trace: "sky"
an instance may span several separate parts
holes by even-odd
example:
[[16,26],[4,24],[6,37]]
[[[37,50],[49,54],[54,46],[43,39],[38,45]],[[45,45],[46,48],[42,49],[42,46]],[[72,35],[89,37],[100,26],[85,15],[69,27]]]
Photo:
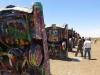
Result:
[[32,4],[32,2],[41,2],[43,6],[44,21],[45,21],[46,26],[50,26],[52,24],[57,24],[59,26],[63,26],[63,24],[68,24],[68,27],[69,29],[72,28],[82,36],[87,37],[100,37],[100,0],[2,0],[2,2],[0,2],[0,8],[4,7],[11,4],[16,5],[18,5],[22,6],[29,7],[31,8]]

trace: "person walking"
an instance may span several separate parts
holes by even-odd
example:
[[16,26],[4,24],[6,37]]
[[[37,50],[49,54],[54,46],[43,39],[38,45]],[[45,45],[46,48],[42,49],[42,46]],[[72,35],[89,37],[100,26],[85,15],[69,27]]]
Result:
[[95,39],[94,44],[97,42],[97,39]]
[[78,47],[76,52],[75,55],[77,57],[79,50],[81,54],[81,57],[83,57],[83,48],[82,50],[83,46],[83,41],[80,36],[78,42]]
[[85,42],[84,43],[84,50],[85,48],[84,55],[84,59],[86,59],[86,54],[88,51],[88,60],[92,59],[91,58],[91,52],[90,54],[91,48],[91,40],[90,42],[89,38],[86,38]]

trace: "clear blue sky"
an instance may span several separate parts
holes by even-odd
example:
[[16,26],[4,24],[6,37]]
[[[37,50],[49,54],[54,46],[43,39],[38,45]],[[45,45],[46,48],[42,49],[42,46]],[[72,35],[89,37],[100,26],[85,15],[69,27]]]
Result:
[[37,1],[42,3],[43,7],[44,15],[44,19],[47,26],[49,26],[54,23],[55,24],[62,26],[65,23],[67,23],[69,28],[73,28],[72,27],[83,36],[88,37],[88,36],[92,37],[90,36],[96,37],[100,37],[100,0],[2,0],[0,3],[0,8],[1,8],[10,4],[19,5],[29,7],[31,7],[32,2],[36,2]]

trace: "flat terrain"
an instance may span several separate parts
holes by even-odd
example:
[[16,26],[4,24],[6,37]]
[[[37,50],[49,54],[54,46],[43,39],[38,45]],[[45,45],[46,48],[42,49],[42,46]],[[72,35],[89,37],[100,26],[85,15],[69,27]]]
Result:
[[[91,55],[91,59],[93,60],[88,60],[88,57],[87,58],[87,59],[82,58],[82,61],[78,62],[74,61],[70,61],[58,60],[54,60],[50,59],[50,64],[51,74],[54,75],[100,75],[100,42],[99,40],[96,44],[92,43]],[[68,54],[69,58],[73,58],[75,54],[75,52],[69,52]],[[78,57],[80,57],[81,56],[79,52]],[[75,51],[76,51],[76,49],[72,49]],[[88,56],[88,54],[86,55]]]

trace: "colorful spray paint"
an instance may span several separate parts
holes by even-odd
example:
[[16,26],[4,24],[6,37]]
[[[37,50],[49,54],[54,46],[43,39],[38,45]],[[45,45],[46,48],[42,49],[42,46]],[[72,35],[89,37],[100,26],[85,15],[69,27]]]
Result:
[[50,58],[64,58],[64,59],[68,58],[68,25],[65,25],[65,27],[61,27],[57,26],[54,24],[52,26],[48,27],[46,27],[47,37],[48,37],[47,40],[48,44],[49,54]]
[[[7,67],[11,67],[11,71],[15,74],[19,74],[28,73],[29,75],[33,74],[40,75],[49,75],[50,73],[50,64],[48,56],[47,38],[45,29],[44,22],[43,11],[42,6],[40,2],[35,2],[32,6],[32,8],[31,9],[22,7],[14,6],[15,5],[10,5],[5,8],[5,13],[4,10],[0,10],[0,12],[3,14],[0,14],[0,49],[1,47],[0,54],[0,58],[2,57],[3,59],[0,59],[0,64],[2,67],[0,66],[0,70]],[[10,69],[6,69],[8,70],[3,70],[3,72],[5,72]],[[8,11],[13,12],[13,14],[8,12]],[[3,65],[8,64],[10,65],[5,66]],[[4,59],[4,54],[6,56]],[[6,11],[8,14],[5,14]],[[18,8],[20,9],[15,9]],[[22,10],[25,9],[27,10]],[[10,10],[11,9],[13,10]],[[10,62],[7,62],[8,61]]]

